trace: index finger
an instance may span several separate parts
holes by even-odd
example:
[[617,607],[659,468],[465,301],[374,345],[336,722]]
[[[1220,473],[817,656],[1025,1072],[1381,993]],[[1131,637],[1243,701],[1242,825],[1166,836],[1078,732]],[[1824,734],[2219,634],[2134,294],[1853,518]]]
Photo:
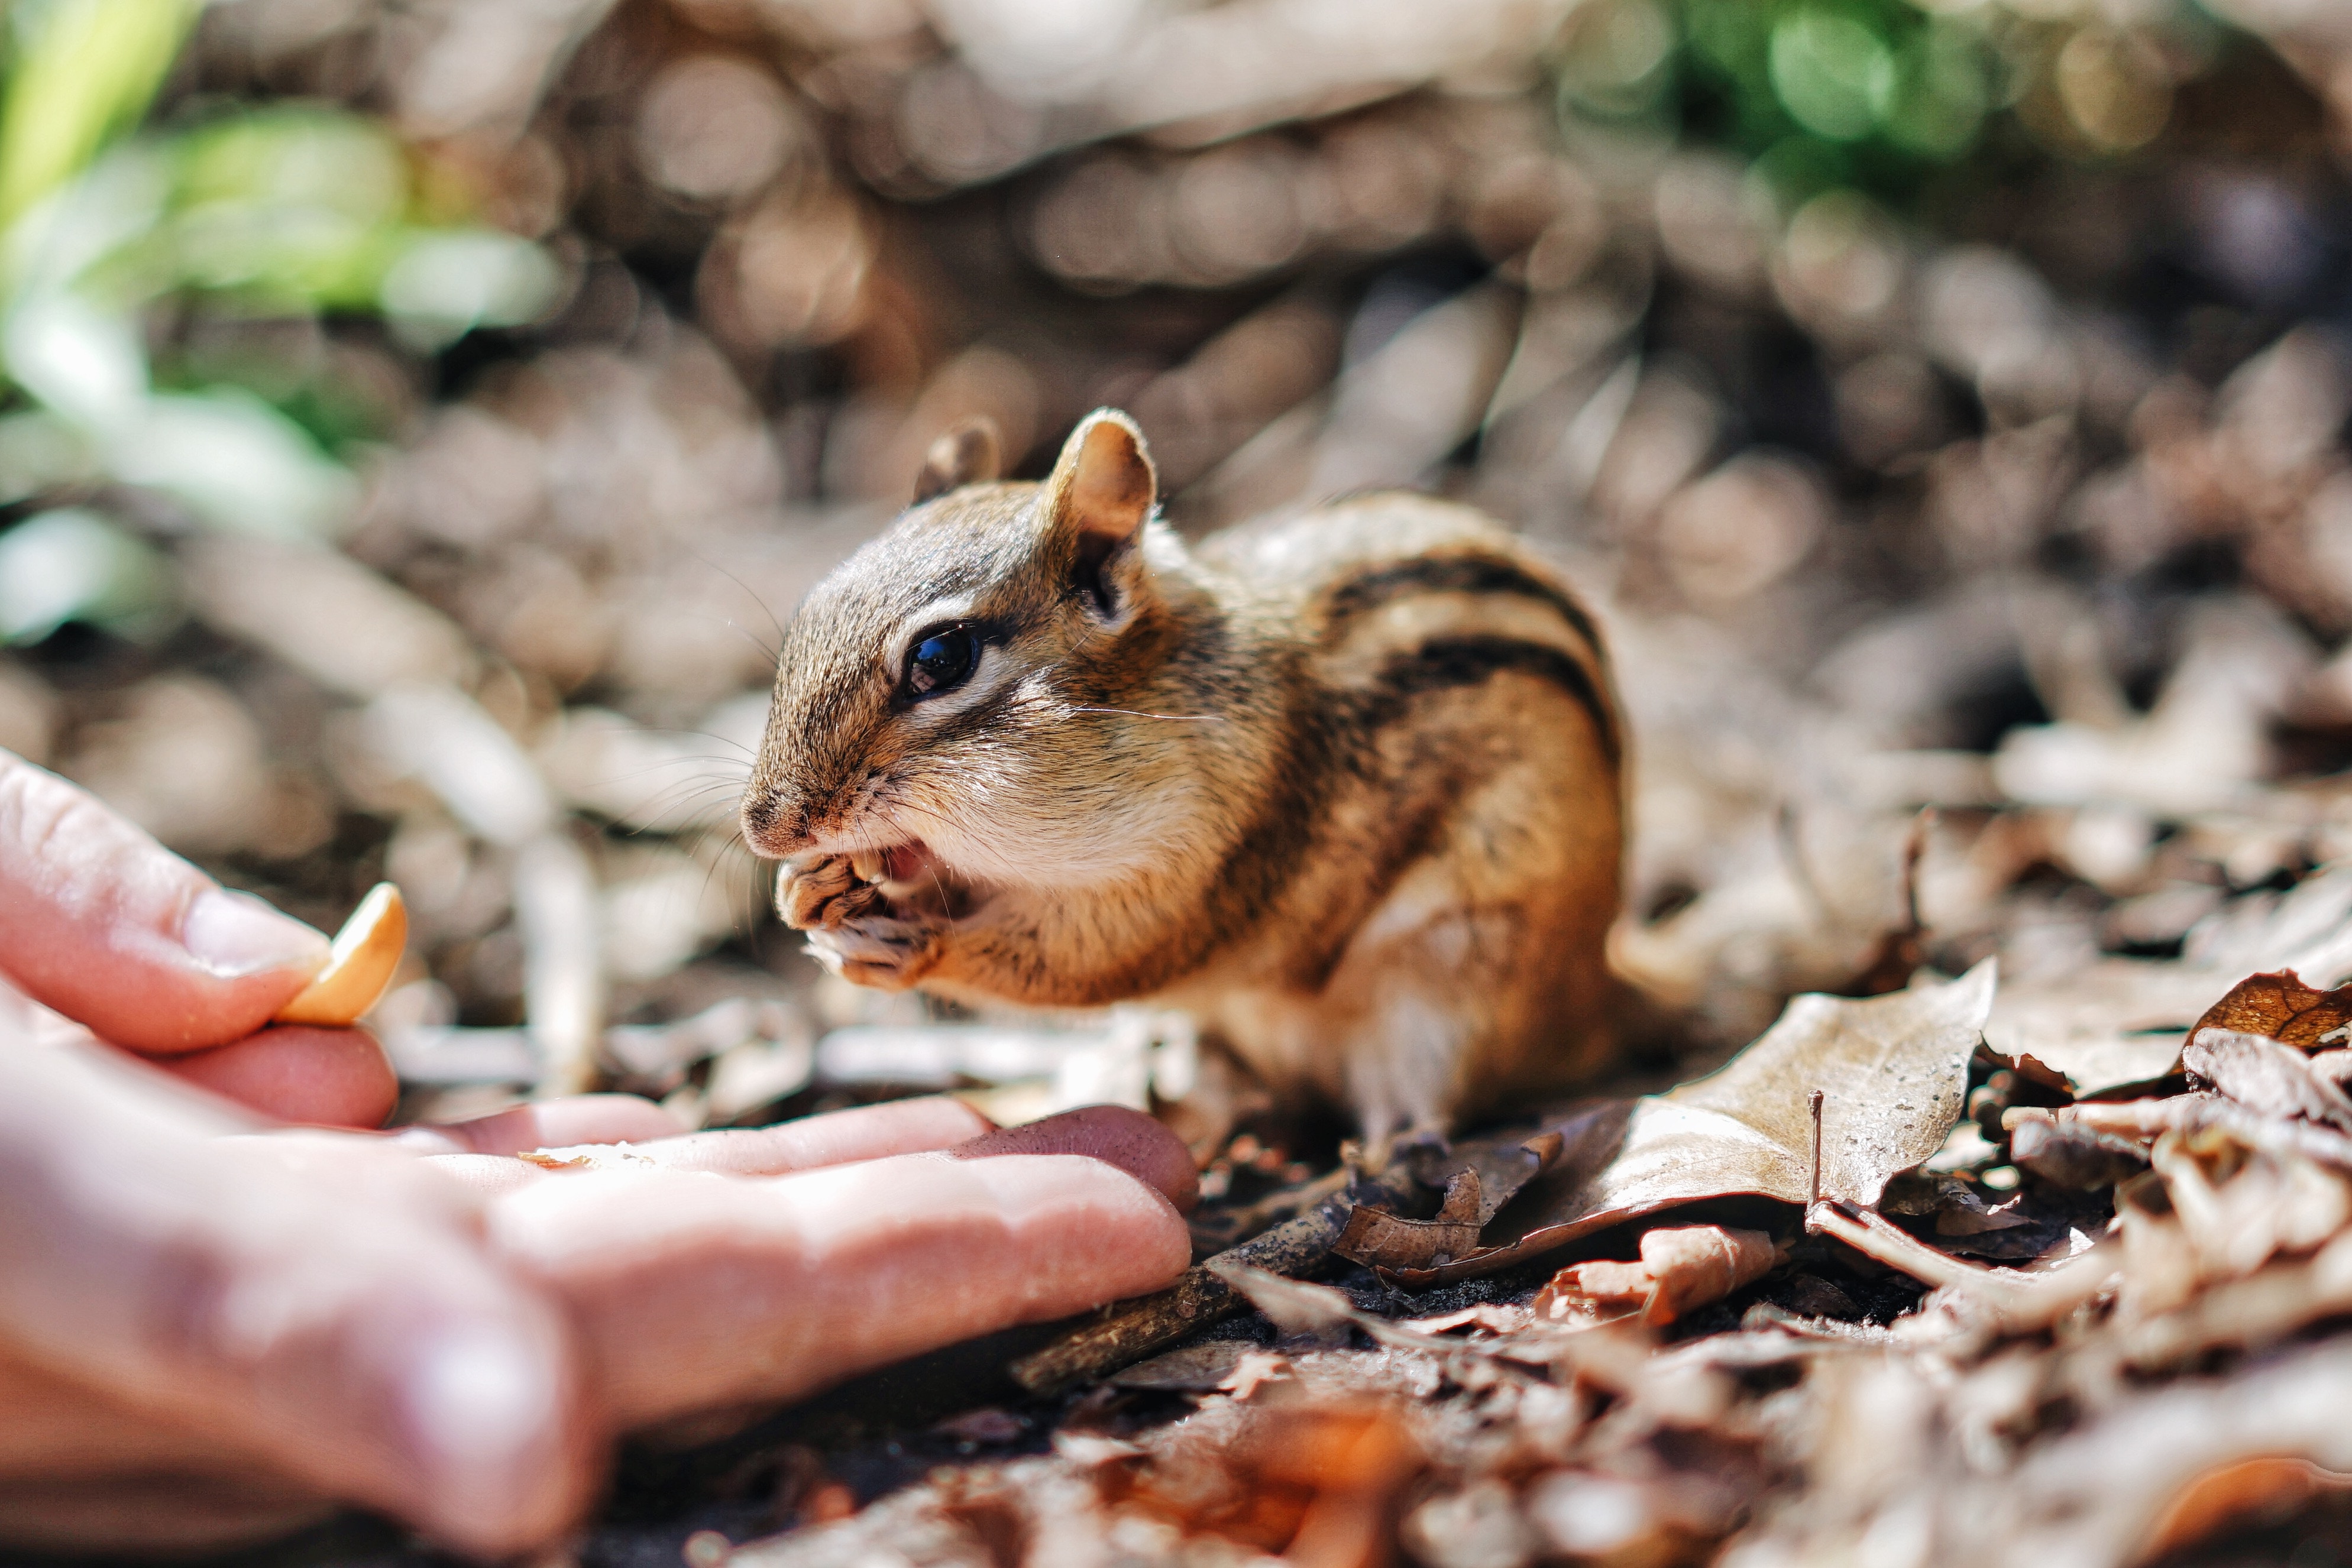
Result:
[[597,1171],[524,1186],[490,1203],[490,1230],[499,1249],[565,1298],[589,1343],[609,1406],[625,1427],[727,1406],[800,1397],[893,1360],[1015,1324],[1056,1319],[1169,1284],[1191,1261],[1190,1236],[1167,1196],[1108,1161],[1074,1154],[1004,1154],[966,1160],[935,1153],[899,1155],[778,1177],[726,1179],[656,1168]]
[[257,899],[224,889],[81,789],[9,753],[0,750],[0,970],[36,999],[125,1048],[152,1054],[177,1054],[227,1043],[255,1033],[309,983],[329,956],[328,937]]

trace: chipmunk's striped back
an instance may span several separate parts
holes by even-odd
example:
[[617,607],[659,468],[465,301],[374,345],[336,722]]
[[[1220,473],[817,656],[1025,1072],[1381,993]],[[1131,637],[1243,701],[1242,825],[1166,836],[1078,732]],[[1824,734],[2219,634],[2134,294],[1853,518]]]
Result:
[[1584,710],[1612,767],[1622,762],[1622,742],[1602,641],[1590,614],[1559,579],[1494,523],[1468,508],[1411,494],[1385,493],[1349,498],[1297,517],[1223,534],[1202,547],[1203,559],[1267,590],[1313,650],[1309,668],[1328,687],[1360,695],[1382,712],[1423,691],[1474,685],[1504,669],[1530,674],[1557,685]]
[[[1272,936],[1250,948],[1286,956],[1275,985],[1224,1011],[1224,1031],[1275,1076],[1303,1076],[1366,1108],[1368,1124],[1425,1123],[1433,1106],[1471,1107],[1514,1085],[1576,1078],[1607,1051],[1601,942],[1618,903],[1624,741],[1603,643],[1591,615],[1554,573],[1481,513],[1423,496],[1381,493],[1206,540],[1199,555],[1261,625],[1261,646],[1296,649],[1300,694],[1318,719],[1288,727],[1294,750],[1240,855],[1225,919]],[[1460,1039],[1448,1047],[1427,1040],[1386,1003],[1318,1010],[1385,1014],[1389,1025],[1346,1047],[1318,1028],[1285,1028],[1269,992],[1319,995],[1392,988],[1407,967],[1426,969],[1425,954],[1380,956],[1400,937],[1423,951],[1435,930],[1493,964],[1496,994],[1459,1003]]]

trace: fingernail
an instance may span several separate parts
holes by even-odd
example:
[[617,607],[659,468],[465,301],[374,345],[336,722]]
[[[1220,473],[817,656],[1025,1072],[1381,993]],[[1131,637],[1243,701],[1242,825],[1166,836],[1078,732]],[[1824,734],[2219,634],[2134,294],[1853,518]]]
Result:
[[201,894],[190,908],[182,930],[183,943],[200,966],[217,977],[234,978],[270,970],[298,970],[312,974],[327,962],[331,944],[324,935],[250,895],[215,888]]
[[410,1360],[401,1393],[415,1460],[437,1493],[436,1509],[446,1516],[494,1518],[513,1509],[533,1484],[528,1472],[539,1457],[557,1447],[548,1437],[558,1413],[557,1369],[538,1346],[514,1333],[487,1325],[446,1331]]

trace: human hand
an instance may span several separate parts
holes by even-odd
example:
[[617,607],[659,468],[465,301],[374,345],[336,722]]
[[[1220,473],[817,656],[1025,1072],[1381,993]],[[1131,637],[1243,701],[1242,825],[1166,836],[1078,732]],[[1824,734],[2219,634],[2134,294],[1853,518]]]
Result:
[[[1195,1192],[1191,1163],[1171,1134],[1135,1113],[1093,1111],[1003,1133],[952,1101],[909,1101],[765,1130],[683,1135],[658,1107],[617,1095],[526,1106],[466,1125],[373,1137],[305,1131],[255,1135],[223,1105],[196,1099],[59,1019],[0,994],[0,1535],[79,1546],[194,1548],[276,1532],[347,1500],[400,1515],[462,1550],[501,1554],[551,1540],[585,1509],[612,1434],[698,1411],[793,1398],[903,1355],[1021,1322],[1056,1317],[1166,1283],[1190,1258],[1179,1209]],[[168,1067],[206,1062],[249,1103],[277,1111],[362,1106],[370,1078],[315,1046],[372,1041],[353,1031],[255,1030],[310,978],[313,946],[263,919],[58,779],[0,758],[0,958],[26,988]],[[512,1155],[624,1139],[644,1141],[550,1170]],[[213,923],[258,932],[229,962]]]
[[9,986],[118,1048],[142,1055],[165,1071],[278,1119],[333,1125],[376,1126],[390,1113],[398,1085],[382,1050],[364,1030],[269,1025],[268,1020],[316,976],[330,953],[327,936],[248,894],[226,890],[81,789],[10,754],[0,750],[0,992]]
[[576,1520],[593,1495],[611,1434],[705,1411],[784,1402],[910,1354],[1023,1322],[1054,1319],[1168,1283],[1190,1260],[1180,1208],[1195,1192],[1191,1161],[1172,1135],[1139,1113],[1101,1108],[1000,1133],[954,1101],[906,1101],[761,1130],[697,1134],[554,1156],[584,1164],[551,1170],[509,1155],[543,1145],[658,1133],[659,1108],[615,1095],[524,1107],[472,1124],[377,1137],[307,1131],[240,1137],[182,1092],[84,1046],[42,1051],[0,1042],[0,1539],[120,1551],[202,1548],[267,1537],[351,1501],[398,1515],[458,1549],[492,1556],[546,1543]]

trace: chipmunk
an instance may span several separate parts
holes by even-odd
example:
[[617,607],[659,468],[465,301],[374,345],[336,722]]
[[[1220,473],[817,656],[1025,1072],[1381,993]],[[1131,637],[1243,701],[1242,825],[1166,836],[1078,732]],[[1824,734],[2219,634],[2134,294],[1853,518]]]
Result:
[[1309,1088],[1354,1111],[1368,1140],[1434,1133],[1513,1095],[1587,1077],[1611,1055],[1604,936],[1619,907],[1622,836],[1622,729],[1604,653],[1591,620],[1559,580],[1480,513],[1416,494],[1370,494],[1187,546],[1158,516],[1157,476],[1133,421],[1105,408],[1077,425],[1044,483],[1000,483],[993,432],[975,423],[943,435],[926,458],[912,508],[814,588],[785,637],[767,727],[741,808],[748,843],[782,862],[777,907],[824,963],[853,982],[971,1002],[1072,1009],[1139,998],[1187,1010],[1277,1089]]

